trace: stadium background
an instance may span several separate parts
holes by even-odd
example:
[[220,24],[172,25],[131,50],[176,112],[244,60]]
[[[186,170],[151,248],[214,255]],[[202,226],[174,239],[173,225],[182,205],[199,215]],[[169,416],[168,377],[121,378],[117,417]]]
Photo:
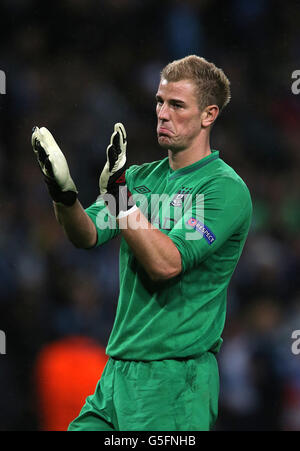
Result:
[[171,60],[192,53],[202,55],[224,69],[232,84],[232,101],[212,131],[212,147],[220,150],[222,158],[236,169],[250,187],[254,205],[253,225],[244,252],[229,289],[228,312],[223,345],[219,358],[221,377],[220,414],[216,430],[300,430],[300,356],[292,353],[292,331],[300,329],[299,271],[300,267],[300,189],[300,96],[292,94],[292,72],[300,68],[300,2],[269,0],[194,1],[112,0],[64,0],[45,3],[33,0],[2,0],[0,8],[0,69],[6,73],[6,95],[0,95],[0,327],[6,334],[6,355],[0,355],[0,430],[60,429],[94,386],[103,366],[103,352],[115,314],[118,290],[118,239],[95,251],[76,250],[67,242],[55,220],[50,201],[30,145],[31,130],[34,125],[47,126],[53,133],[67,157],[82,203],[86,208],[97,197],[99,175],[104,163],[105,151],[114,123],[123,120],[128,132],[128,155],[130,164],[163,158],[155,137],[155,93],[160,69]]

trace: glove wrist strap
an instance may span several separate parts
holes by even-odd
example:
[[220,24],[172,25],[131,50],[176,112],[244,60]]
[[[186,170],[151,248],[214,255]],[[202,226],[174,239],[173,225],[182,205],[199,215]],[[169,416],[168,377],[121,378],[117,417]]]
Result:
[[121,219],[127,216],[137,210],[139,208],[135,205],[133,206],[128,210],[126,211],[120,211],[119,216],[118,214],[117,219]]

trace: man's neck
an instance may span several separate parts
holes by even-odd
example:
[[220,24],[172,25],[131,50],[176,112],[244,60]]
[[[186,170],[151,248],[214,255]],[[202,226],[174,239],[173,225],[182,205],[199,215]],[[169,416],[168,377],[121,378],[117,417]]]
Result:
[[176,151],[168,150],[169,160],[170,167],[175,170],[188,166],[204,158],[211,154],[211,149],[208,141],[205,145],[195,145],[181,151]]

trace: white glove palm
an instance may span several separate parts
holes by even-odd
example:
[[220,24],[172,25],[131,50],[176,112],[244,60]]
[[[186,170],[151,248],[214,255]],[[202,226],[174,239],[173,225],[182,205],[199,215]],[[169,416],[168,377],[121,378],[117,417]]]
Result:
[[49,130],[44,127],[40,128],[34,127],[31,140],[34,151],[48,187],[49,193],[54,201],[69,206],[73,204],[76,200],[78,191],[70,175],[69,168],[66,159]]
[[[122,176],[125,169],[126,163],[126,149],[127,145],[126,132],[124,127],[122,123],[117,123],[114,127],[114,131],[111,137],[110,143],[106,150],[107,160],[102,172],[100,176],[99,182],[100,194],[110,193],[112,188],[114,192],[114,184],[118,183],[119,176]],[[115,192],[111,193],[115,194]],[[125,176],[124,179],[125,182]]]
[[126,152],[127,142],[125,128],[120,122],[114,125],[114,131],[111,137],[110,143],[106,150],[107,160],[99,179],[100,193],[105,200],[108,208],[112,215],[117,216],[121,213],[128,210],[128,199],[130,194],[127,189],[125,176],[126,168]]

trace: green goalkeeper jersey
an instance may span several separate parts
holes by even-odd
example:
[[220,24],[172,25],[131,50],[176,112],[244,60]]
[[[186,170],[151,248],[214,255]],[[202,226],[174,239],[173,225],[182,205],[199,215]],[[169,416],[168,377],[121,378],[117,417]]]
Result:
[[[152,281],[122,236],[120,250],[120,290],[115,320],[106,349],[108,355],[119,359],[144,361],[196,357],[207,351],[216,352],[220,349],[226,314],[227,292],[229,282],[240,257],[245,243],[251,222],[252,208],[251,198],[247,186],[234,170],[221,159],[218,151],[213,151],[210,155],[191,165],[174,171],[170,168],[168,157],[162,160],[131,167],[126,171],[127,186],[135,201],[152,225],[168,236],[176,246],[181,254],[182,270],[179,275],[166,281]],[[118,235],[120,231],[114,218],[110,216],[103,200],[100,198],[85,211],[95,224],[98,235],[97,245],[101,245]]]

